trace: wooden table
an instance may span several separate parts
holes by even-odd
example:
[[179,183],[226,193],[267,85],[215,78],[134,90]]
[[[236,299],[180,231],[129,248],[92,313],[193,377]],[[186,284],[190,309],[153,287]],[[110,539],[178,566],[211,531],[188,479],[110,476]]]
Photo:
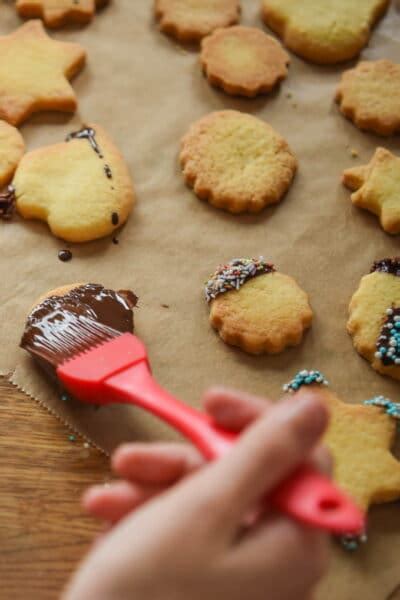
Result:
[[89,484],[103,482],[109,478],[108,459],[94,448],[85,448],[83,440],[69,441],[70,432],[58,420],[35,402],[0,378],[0,471],[1,475],[0,504],[1,525],[0,530],[0,600],[39,600],[56,599],[69,576],[87,549],[96,532],[98,525],[83,515],[79,506],[79,499],[82,492]]
[[[94,448],[87,448],[82,440],[70,441],[70,431],[44,408],[0,378],[0,472],[1,476],[0,499],[0,600],[55,600],[78,563],[87,550],[99,526],[80,511],[79,499],[84,489],[90,484],[108,481],[110,477],[108,459]],[[350,570],[348,559],[339,551],[330,576],[326,580],[318,598],[335,598],[336,577],[335,570],[348,578],[359,578],[360,589],[364,587],[363,581],[365,577],[374,579],[374,573],[368,568],[364,571],[361,567],[363,559]],[[400,585],[396,585],[373,600],[400,600]],[[385,509],[376,515],[385,524]],[[388,513],[386,520],[390,523],[392,516]],[[347,595],[344,600],[354,600]],[[362,600],[363,593],[357,599]]]

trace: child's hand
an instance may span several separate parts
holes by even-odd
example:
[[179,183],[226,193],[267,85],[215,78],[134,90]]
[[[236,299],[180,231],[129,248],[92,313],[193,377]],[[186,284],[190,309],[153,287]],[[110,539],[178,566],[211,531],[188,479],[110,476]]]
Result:
[[[260,400],[222,391],[208,394],[207,406],[220,425],[239,431],[265,411],[264,415],[244,433],[241,439],[228,455],[217,462],[198,470],[203,463],[197,453],[183,446],[124,447],[117,452],[113,460],[116,471],[128,480],[106,490],[93,489],[86,497],[85,503],[92,511],[113,523],[126,516],[96,547],[76,576],[66,596],[69,600],[94,598],[112,600],[124,599],[225,600],[266,600],[306,600],[325,569],[327,560],[327,539],[324,534],[304,527],[282,515],[270,512],[254,528],[244,527],[245,517],[251,513],[260,497],[272,490],[301,463],[310,459],[327,423],[327,415],[322,405],[308,393],[271,407]],[[180,481],[190,472],[191,476]]]
[[[202,456],[193,445],[178,443],[154,443],[150,444],[130,443],[118,448],[112,458],[112,469],[123,481],[91,487],[84,496],[83,502],[85,510],[93,516],[104,520],[109,524],[114,524],[128,514],[206,464]],[[216,388],[209,391],[204,397],[204,408],[218,426],[224,429],[237,432],[242,431],[267,411],[272,404],[267,400],[221,388]],[[314,451],[312,459],[317,468],[329,474],[331,466],[330,456],[325,448],[319,447]]]

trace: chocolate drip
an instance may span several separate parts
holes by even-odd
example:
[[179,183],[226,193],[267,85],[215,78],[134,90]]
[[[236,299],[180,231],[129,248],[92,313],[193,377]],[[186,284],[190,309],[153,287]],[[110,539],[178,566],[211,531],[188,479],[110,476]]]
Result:
[[58,256],[59,260],[63,262],[67,262],[71,260],[73,256],[71,251],[66,249],[64,249],[59,251]]
[[8,187],[6,192],[0,194],[0,218],[4,220],[10,220],[15,212],[15,204],[16,202],[15,189],[12,185],[8,186]]
[[[132,332],[134,327],[133,313],[132,309],[137,303],[137,297],[133,292],[127,291],[117,292],[106,288],[98,284],[88,284],[75,288],[63,296],[51,296],[34,308],[27,320],[25,330],[20,345],[31,353],[48,373],[53,376],[55,363],[61,364],[69,355],[69,347],[77,345],[77,353],[84,348],[79,348],[80,336],[83,340],[88,332],[112,337],[118,332]],[[69,346],[66,333],[71,322],[75,327],[73,339]],[[79,335],[79,327],[82,327],[82,336]]]
[[379,272],[391,274],[400,277],[400,257],[395,257],[393,258],[386,258],[379,261],[374,262],[370,272]]
[[85,127],[80,130],[75,132],[70,133],[66,138],[66,143],[74,139],[87,139],[89,142],[92,148],[100,158],[103,158],[101,151],[96,139],[96,133],[94,129],[89,127]]

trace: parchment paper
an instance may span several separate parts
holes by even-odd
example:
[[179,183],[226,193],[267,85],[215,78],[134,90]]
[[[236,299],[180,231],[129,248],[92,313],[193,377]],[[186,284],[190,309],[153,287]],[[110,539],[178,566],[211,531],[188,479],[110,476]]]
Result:
[[[400,253],[399,238],[385,235],[374,216],[352,207],[349,192],[340,185],[341,172],[349,166],[367,163],[378,145],[400,152],[400,138],[383,139],[359,131],[341,116],[332,99],[342,71],[350,65],[321,69],[293,56],[289,77],[278,93],[254,100],[237,100],[211,88],[200,71],[197,51],[182,48],[158,32],[153,20],[150,0],[116,0],[85,29],[56,32],[56,39],[80,42],[88,51],[88,66],[74,82],[81,108],[75,117],[48,114],[34,117],[21,129],[29,149],[58,142],[87,119],[104,125],[126,157],[134,177],[138,203],[129,221],[119,235],[119,246],[107,240],[72,247],[74,258],[69,264],[60,263],[56,253],[67,245],[51,236],[45,224],[25,222],[17,218],[9,223],[0,223],[0,317],[1,323],[0,372],[48,408],[107,452],[124,440],[172,438],[171,430],[130,407],[112,407],[95,411],[72,402],[64,403],[18,346],[25,318],[33,302],[41,293],[64,284],[84,281],[99,282],[115,288],[132,288],[140,298],[136,316],[136,332],[147,343],[155,375],[168,390],[197,407],[203,390],[215,382],[278,398],[281,387],[300,368],[317,368],[323,371],[341,397],[355,403],[380,393],[399,401],[399,384],[376,374],[355,351],[345,329],[348,301],[374,260]],[[249,112],[266,120],[285,137],[300,160],[300,168],[292,189],[281,204],[256,216],[231,216],[198,200],[184,185],[177,160],[180,139],[192,122],[210,111],[231,108]],[[302,345],[277,357],[252,357],[225,345],[208,325],[208,310],[202,296],[202,284],[219,263],[237,256],[261,255],[295,278],[310,295],[316,318]],[[354,557],[337,550],[332,572],[320,591],[321,600],[379,600],[400,598],[394,590],[399,582],[400,522],[398,504],[372,510],[369,545]],[[400,62],[400,8],[396,3],[378,27],[363,57],[370,59],[387,58]],[[0,34],[11,32],[19,23],[10,1],[0,7]],[[243,23],[260,27],[259,1],[243,0]],[[350,157],[350,148],[359,151],[359,158]]]

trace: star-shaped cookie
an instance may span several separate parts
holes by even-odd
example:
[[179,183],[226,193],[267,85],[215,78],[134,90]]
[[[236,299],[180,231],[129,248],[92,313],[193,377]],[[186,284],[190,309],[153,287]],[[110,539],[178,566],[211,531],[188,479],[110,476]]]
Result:
[[69,24],[85,24],[91,21],[97,9],[102,7],[107,4],[108,0],[17,0],[16,7],[19,15],[23,18],[42,18],[46,25],[51,28],[57,28]]
[[304,58],[318,64],[335,64],[355,57],[368,42],[373,26],[384,13],[389,5],[389,0],[263,0],[263,18],[267,25],[282,37],[286,46]]
[[[360,508],[366,511],[371,505],[394,501],[400,498],[400,462],[396,460],[391,451],[395,440],[397,421],[390,416],[381,408],[359,404],[348,404],[344,402],[329,389],[317,383],[311,382],[310,389],[316,389],[323,402],[327,405],[331,417],[329,426],[324,440],[334,459],[334,476],[339,485],[351,495]],[[291,384],[296,381],[300,381],[294,389],[299,389],[302,385],[301,380],[305,378],[298,374]],[[301,373],[311,373],[305,371]]]
[[343,184],[355,192],[350,196],[354,205],[370,211],[378,216],[383,229],[387,232],[393,234],[400,234],[400,158],[384,148],[377,148],[371,161],[368,165],[351,168],[343,172]]
[[67,112],[74,112],[77,107],[77,100],[74,91],[68,81],[83,67],[86,56],[84,49],[79,44],[59,42],[48,37],[41,22],[35,20],[27,23],[9,35],[0,38],[0,117],[14,125],[18,125],[29,117],[32,113],[49,110]]

